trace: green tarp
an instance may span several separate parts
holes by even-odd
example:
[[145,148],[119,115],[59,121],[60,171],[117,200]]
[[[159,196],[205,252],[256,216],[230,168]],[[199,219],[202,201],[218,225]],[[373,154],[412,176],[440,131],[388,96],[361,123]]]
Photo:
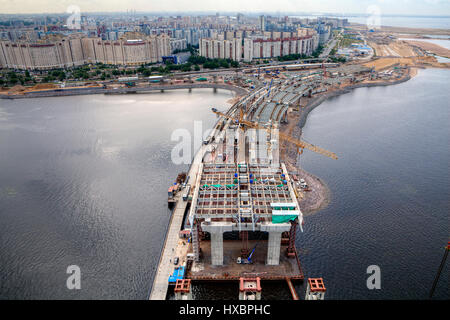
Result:
[[290,221],[294,221],[298,216],[296,215],[272,215],[272,223],[285,223]]

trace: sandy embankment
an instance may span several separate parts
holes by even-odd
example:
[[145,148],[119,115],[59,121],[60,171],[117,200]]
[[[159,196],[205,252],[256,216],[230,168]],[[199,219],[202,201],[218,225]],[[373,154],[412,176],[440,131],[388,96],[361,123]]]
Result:
[[[412,35],[450,35],[450,30],[448,29],[425,28],[416,28],[402,27],[384,26],[380,26],[382,27],[376,30],[380,32],[392,33],[396,33]],[[363,24],[351,23],[351,27],[356,30],[366,31],[368,30],[367,25]]]
[[450,58],[450,50],[439,45],[433,43],[417,40],[419,41],[413,40],[402,40],[410,44],[420,48],[423,50],[431,52],[439,56]]

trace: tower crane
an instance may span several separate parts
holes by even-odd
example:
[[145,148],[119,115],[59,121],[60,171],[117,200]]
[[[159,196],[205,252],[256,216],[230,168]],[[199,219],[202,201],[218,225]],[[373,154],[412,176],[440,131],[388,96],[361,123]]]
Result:
[[[303,149],[307,149],[312,151],[323,155],[335,160],[339,159],[336,154],[322,148],[301,140],[296,139],[286,134],[279,132],[279,138],[291,143],[297,146],[297,152],[302,155]],[[238,121],[233,117],[229,115],[223,113],[219,111],[215,108],[212,108],[212,112],[219,116],[236,121],[239,124],[245,126],[249,128],[260,129],[268,129],[254,122],[244,119],[244,113],[241,107],[240,109],[240,113]]]

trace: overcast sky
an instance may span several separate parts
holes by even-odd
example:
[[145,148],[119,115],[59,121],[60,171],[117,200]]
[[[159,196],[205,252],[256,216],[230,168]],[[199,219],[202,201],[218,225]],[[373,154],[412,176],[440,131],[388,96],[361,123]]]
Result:
[[183,11],[187,12],[192,11],[237,12],[316,12],[339,13],[366,13],[368,8],[372,5],[377,5],[383,14],[428,15],[450,15],[450,0],[0,0],[0,13],[57,13],[66,12],[69,5],[77,5],[82,12],[118,12],[132,9],[140,12]]

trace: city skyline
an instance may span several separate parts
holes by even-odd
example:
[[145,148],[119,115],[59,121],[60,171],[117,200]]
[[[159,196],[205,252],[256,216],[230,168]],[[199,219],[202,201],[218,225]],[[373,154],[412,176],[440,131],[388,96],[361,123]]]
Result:
[[70,6],[74,5],[79,7],[82,13],[109,12],[126,12],[132,10],[138,13],[165,13],[220,12],[227,13],[240,12],[245,13],[249,12],[293,13],[308,13],[351,14],[365,14],[374,6],[380,9],[381,14],[392,15],[450,16],[450,0],[404,0],[400,1],[388,0],[377,0],[373,1],[367,0],[358,1],[352,0],[344,0],[340,1],[324,0],[313,1],[307,0],[280,0],[276,2],[250,0],[243,3],[237,0],[218,1],[198,0],[194,1],[178,0],[167,2],[137,0],[133,1],[109,0],[95,0],[91,1],[83,0],[64,0],[60,1],[52,0],[0,0],[1,14],[40,14],[65,13]]

